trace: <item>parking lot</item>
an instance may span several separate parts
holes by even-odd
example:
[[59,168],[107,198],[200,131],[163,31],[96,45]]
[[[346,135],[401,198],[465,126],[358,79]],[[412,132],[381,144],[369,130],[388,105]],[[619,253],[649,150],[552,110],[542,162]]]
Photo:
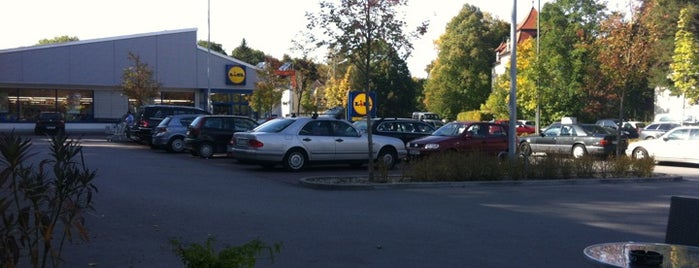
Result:
[[[64,251],[65,267],[183,267],[169,246],[169,239],[179,238],[183,241],[202,243],[209,234],[215,236],[219,245],[238,245],[256,238],[268,243],[281,242],[284,246],[273,262],[262,258],[256,267],[589,267],[581,252],[586,245],[615,241],[663,242],[670,196],[677,195],[695,196],[699,189],[696,175],[683,182],[668,182],[570,185],[562,184],[519,186],[512,185],[422,189],[396,189],[365,191],[325,191],[306,188],[298,185],[298,179],[307,176],[365,174],[367,170],[345,167],[316,167],[296,173],[235,164],[233,160],[223,157],[204,159],[185,154],[172,154],[131,143],[112,143],[99,136],[83,138],[88,167],[97,170],[99,192],[95,199],[95,211],[85,219],[92,241],[69,246]],[[658,166],[657,172],[696,174],[696,167]],[[46,141],[35,135],[34,140],[37,150],[45,149]]]

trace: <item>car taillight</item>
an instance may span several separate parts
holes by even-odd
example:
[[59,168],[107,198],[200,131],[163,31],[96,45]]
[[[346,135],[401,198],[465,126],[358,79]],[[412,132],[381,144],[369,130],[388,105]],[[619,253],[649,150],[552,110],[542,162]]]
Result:
[[149,125],[148,121],[144,120],[140,120],[138,125],[141,127],[149,127]]
[[599,144],[602,146],[606,146],[607,145],[611,143],[607,140],[605,139],[604,139],[602,139]]
[[265,145],[261,142],[257,140],[249,140],[248,143],[249,146],[255,148],[260,148],[264,146]]

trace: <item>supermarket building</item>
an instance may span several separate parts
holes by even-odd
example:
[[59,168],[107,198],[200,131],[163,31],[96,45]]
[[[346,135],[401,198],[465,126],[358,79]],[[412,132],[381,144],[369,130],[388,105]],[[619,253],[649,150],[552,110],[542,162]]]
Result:
[[45,111],[60,112],[66,116],[66,129],[100,129],[117,122],[128,109],[134,109],[122,92],[121,86],[123,71],[134,64],[128,57],[129,52],[137,55],[153,72],[153,79],[160,84],[160,96],[154,100],[155,104],[183,105],[206,108],[216,114],[231,114],[253,116],[252,112],[246,100],[247,95],[252,94],[257,77],[255,66],[197,45],[196,28],[167,31],[62,43],[0,50],[0,130],[5,131],[14,129],[23,130],[32,129],[38,114]]

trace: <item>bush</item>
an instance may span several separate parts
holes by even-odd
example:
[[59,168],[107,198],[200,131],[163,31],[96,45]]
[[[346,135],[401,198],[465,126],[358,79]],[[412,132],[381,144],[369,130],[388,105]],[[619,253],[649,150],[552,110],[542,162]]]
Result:
[[56,268],[61,262],[61,250],[66,239],[70,241],[75,236],[83,240],[88,241],[88,231],[85,225],[84,212],[92,210],[92,198],[97,189],[92,183],[97,173],[88,169],[85,164],[80,143],[63,135],[52,136],[50,142],[50,158],[40,161],[36,167],[31,164],[31,140],[23,138],[13,132],[0,134],[1,167],[0,172],[0,214],[4,224],[0,232],[0,259],[3,267],[45,267],[50,264]]
[[498,159],[494,156],[477,153],[467,153],[445,152],[424,157],[420,159],[411,161],[404,171],[404,177],[414,181],[458,181],[523,180],[531,180],[589,178],[624,177],[634,176],[643,177],[649,177],[653,175],[654,159],[645,159],[637,160],[623,156],[604,160],[593,157],[585,157],[577,159],[558,157],[526,157],[520,156],[514,161]]
[[252,240],[240,246],[227,246],[217,253],[214,248],[215,237],[209,236],[203,245],[192,243],[188,246],[183,246],[179,239],[173,239],[170,241],[173,247],[173,250],[182,261],[188,268],[233,268],[254,267],[256,263],[258,255],[263,251],[267,251],[271,260],[274,261],[274,254],[280,252],[281,244],[279,243],[269,246],[263,243],[259,239]]

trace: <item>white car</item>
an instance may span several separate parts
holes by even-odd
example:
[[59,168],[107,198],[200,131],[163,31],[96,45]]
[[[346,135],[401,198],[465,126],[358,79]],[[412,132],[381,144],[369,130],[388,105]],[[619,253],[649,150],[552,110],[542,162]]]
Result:
[[[241,163],[259,164],[265,167],[269,167],[280,164],[289,171],[297,171],[303,169],[307,164],[328,162],[345,163],[356,166],[369,161],[369,153],[368,138],[348,122],[330,117],[315,117],[307,118],[301,117],[299,118],[279,118],[268,121],[249,132],[238,132],[234,134],[229,145],[228,152]],[[397,138],[377,135],[372,135],[372,152],[371,161],[381,161],[387,168],[392,168],[402,159],[406,157],[407,151],[402,140]]]
[[655,162],[679,162],[699,164],[699,126],[683,126],[672,129],[656,139],[643,140],[631,143],[626,150],[627,155],[635,159],[642,159],[648,157],[654,157]]

